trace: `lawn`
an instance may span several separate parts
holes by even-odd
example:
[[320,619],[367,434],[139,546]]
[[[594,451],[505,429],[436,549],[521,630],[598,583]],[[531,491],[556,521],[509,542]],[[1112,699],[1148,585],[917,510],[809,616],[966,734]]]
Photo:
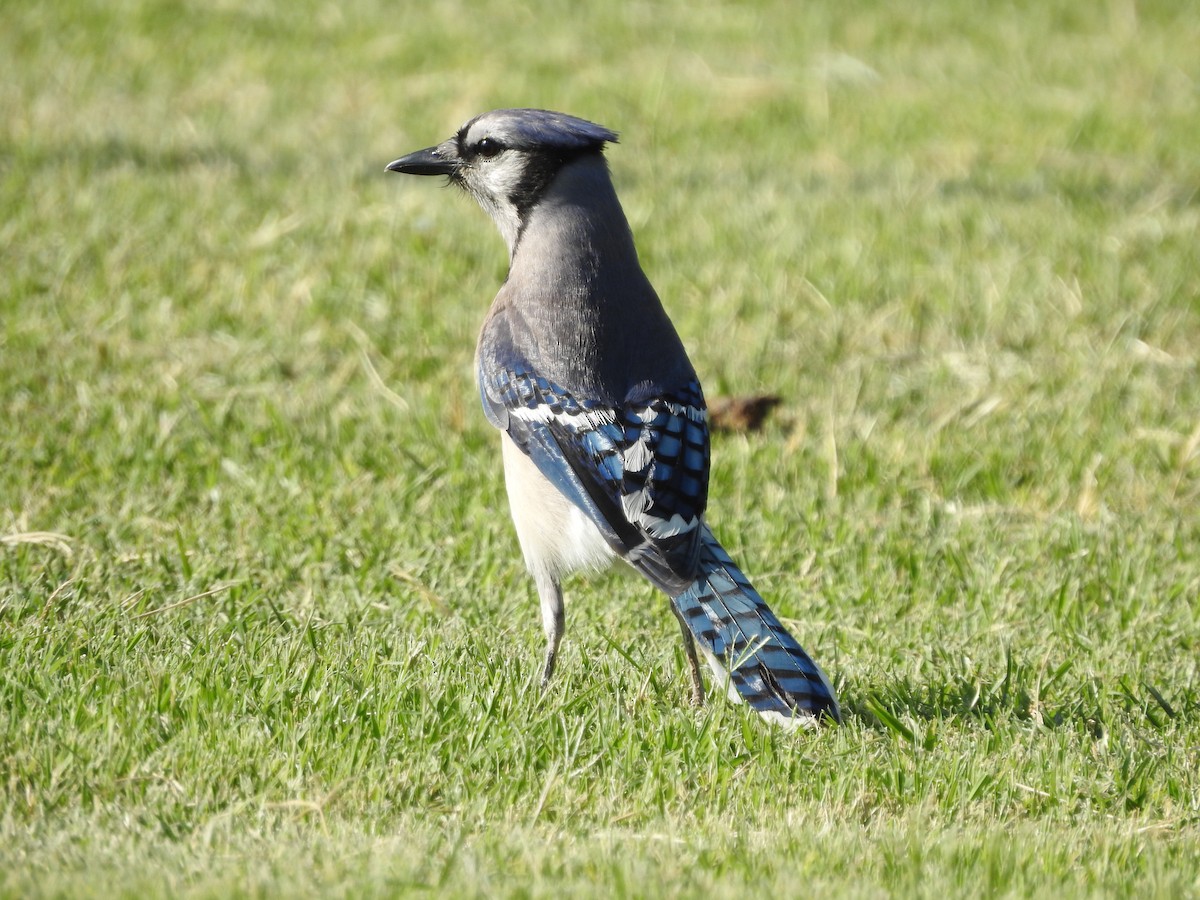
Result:
[[[3,7],[0,16],[0,527],[0,895],[7,896],[821,896],[1196,896],[1200,887],[1200,19],[1186,3],[895,4],[691,3],[212,3],[46,1]],[[500,236],[467,197],[382,171],[388,160],[447,137],[470,115],[499,105],[559,108],[621,131],[608,156],[644,261],[711,395],[779,394],[783,401],[761,431],[716,435],[709,522],[839,689],[844,726],[790,735],[725,702],[689,709],[684,654],[664,597],[621,572],[568,582],[568,632],[555,683],[539,691],[540,620],[506,509],[495,435],[480,412],[472,369],[474,337],[507,263]]]

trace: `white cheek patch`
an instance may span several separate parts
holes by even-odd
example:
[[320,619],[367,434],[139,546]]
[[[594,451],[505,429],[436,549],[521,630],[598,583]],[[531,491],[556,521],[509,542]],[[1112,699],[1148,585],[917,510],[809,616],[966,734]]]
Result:
[[526,161],[519,153],[509,150],[480,165],[482,178],[490,193],[498,197],[507,198],[514,194],[525,179]]
[[499,156],[473,164],[464,174],[464,185],[480,204],[486,213],[495,221],[511,251],[515,243],[520,227],[520,217],[516,207],[509,198],[519,189],[525,176],[525,161],[520,154],[510,151],[504,151]]

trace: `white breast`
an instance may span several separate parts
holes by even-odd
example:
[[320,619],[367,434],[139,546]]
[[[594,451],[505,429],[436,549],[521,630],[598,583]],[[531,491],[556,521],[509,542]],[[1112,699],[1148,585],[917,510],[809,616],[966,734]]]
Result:
[[532,573],[545,572],[557,579],[567,573],[583,569],[600,569],[611,563],[616,556],[599,530],[588,517],[556,489],[507,435],[501,437],[506,484],[511,512],[527,567]]

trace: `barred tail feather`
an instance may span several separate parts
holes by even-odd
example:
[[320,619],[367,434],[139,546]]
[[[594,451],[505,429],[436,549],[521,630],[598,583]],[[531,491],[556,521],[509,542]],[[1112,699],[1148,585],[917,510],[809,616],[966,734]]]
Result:
[[790,635],[705,525],[701,542],[699,578],[672,600],[721,685],[726,685],[731,699],[745,702],[766,719],[788,728],[813,726],[826,716],[840,722],[840,712],[834,691],[824,673]]

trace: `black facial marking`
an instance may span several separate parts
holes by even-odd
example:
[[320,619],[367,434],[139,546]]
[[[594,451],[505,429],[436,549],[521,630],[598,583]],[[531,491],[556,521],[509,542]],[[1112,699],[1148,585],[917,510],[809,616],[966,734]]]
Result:
[[468,164],[481,160],[492,159],[510,147],[501,140],[491,136],[486,136],[472,143],[468,143],[466,129],[459,131],[455,138],[460,158]]
[[602,152],[598,146],[574,149],[550,149],[528,151],[526,164],[521,183],[509,194],[508,199],[515,207],[522,221],[562,168],[574,161],[588,155],[598,155]]

